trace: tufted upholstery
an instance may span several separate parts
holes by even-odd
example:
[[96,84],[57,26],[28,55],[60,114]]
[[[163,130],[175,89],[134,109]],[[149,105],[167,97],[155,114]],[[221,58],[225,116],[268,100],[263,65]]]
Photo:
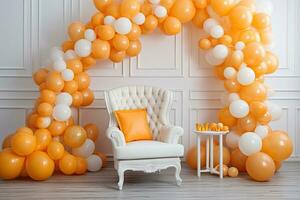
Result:
[[113,89],[105,93],[108,111],[110,116],[110,126],[117,126],[116,120],[114,116],[113,111],[118,110],[125,110],[143,108],[147,108],[147,113],[149,124],[155,139],[163,126],[169,124],[168,117],[169,111],[173,97],[173,93],[170,91],[164,89],[146,86],[131,86],[127,87],[124,87]]

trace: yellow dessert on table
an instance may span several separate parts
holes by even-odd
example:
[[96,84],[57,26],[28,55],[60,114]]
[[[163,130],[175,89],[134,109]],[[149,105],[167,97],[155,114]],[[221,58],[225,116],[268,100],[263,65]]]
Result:
[[223,131],[228,131],[229,129],[229,127],[222,124],[223,123],[217,123],[213,122],[211,123],[207,122],[203,124],[199,123],[196,123],[195,127],[196,129],[196,131],[214,131],[218,132]]

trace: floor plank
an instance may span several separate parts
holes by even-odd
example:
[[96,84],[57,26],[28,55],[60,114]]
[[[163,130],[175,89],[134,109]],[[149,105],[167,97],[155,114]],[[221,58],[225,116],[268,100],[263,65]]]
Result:
[[58,174],[43,182],[37,182],[26,179],[21,179],[9,181],[0,181],[0,199],[6,200],[13,199],[31,199],[29,200],[40,199],[113,199],[173,199],[187,200],[192,199],[252,199],[300,199],[300,162],[286,162],[283,166],[279,173],[276,174],[270,182],[255,182],[249,179],[246,175],[242,175],[236,178],[225,177],[222,181],[217,176],[206,174],[199,179],[196,175],[196,171],[190,170],[184,163],[181,175],[183,182],[181,187],[177,187],[173,176],[174,170],[170,169],[164,171],[160,174],[145,174],[141,172],[126,172],[125,181],[123,191],[118,191],[116,183],[117,181],[117,175],[115,171],[112,167],[112,162],[108,167],[97,173],[89,173],[83,176],[65,176]]

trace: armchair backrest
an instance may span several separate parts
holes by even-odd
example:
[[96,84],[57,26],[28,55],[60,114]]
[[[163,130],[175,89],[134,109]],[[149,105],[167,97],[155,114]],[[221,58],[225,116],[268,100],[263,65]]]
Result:
[[161,127],[169,124],[169,114],[171,106],[173,99],[173,92],[165,89],[155,87],[145,86],[130,86],[126,87],[122,87],[110,90],[105,92],[105,99],[108,111],[110,118],[109,126],[117,126],[117,124],[113,111],[118,110],[123,110],[136,109],[147,108],[147,113],[149,124],[155,139],[158,134]]

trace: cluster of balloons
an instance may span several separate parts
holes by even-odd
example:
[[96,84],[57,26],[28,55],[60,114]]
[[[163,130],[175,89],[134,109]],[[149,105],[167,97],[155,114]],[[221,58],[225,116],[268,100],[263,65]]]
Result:
[[[275,166],[283,160],[289,157],[292,151],[292,142],[286,133],[279,131],[272,131],[268,124],[272,120],[280,119],[282,108],[266,100],[272,91],[264,82],[264,75],[272,73],[278,68],[278,58],[268,49],[272,42],[271,33],[270,14],[272,10],[272,4],[267,0],[205,0],[125,0],[121,1],[107,0],[94,0],[94,4],[98,10],[88,23],[76,22],[71,23],[68,28],[69,40],[62,43],[61,47],[54,47],[50,54],[51,65],[40,69],[32,76],[40,91],[40,95],[36,102],[34,110],[27,118],[27,128],[22,128],[5,140],[5,148],[0,155],[0,176],[4,178],[14,178],[26,172],[32,178],[38,180],[44,180],[52,174],[55,164],[65,174],[83,173],[86,167],[91,171],[98,170],[101,166],[98,154],[93,154],[95,135],[89,134],[91,128],[87,130],[79,126],[75,126],[73,121],[71,107],[89,106],[93,101],[94,95],[90,88],[90,77],[86,71],[99,60],[109,59],[114,62],[120,62],[127,56],[131,57],[139,55],[141,48],[140,35],[152,33],[158,27],[165,35],[174,35],[181,32],[182,24],[191,21],[207,34],[199,40],[199,46],[204,52],[207,63],[213,66],[215,74],[219,79],[224,80],[224,86],[227,91],[221,99],[224,108],[219,111],[219,120],[225,125],[230,127],[232,131],[226,138],[227,145],[231,150],[231,165],[240,169],[245,166],[248,173],[254,180],[268,180],[274,172]],[[12,174],[8,169],[14,169]]]

